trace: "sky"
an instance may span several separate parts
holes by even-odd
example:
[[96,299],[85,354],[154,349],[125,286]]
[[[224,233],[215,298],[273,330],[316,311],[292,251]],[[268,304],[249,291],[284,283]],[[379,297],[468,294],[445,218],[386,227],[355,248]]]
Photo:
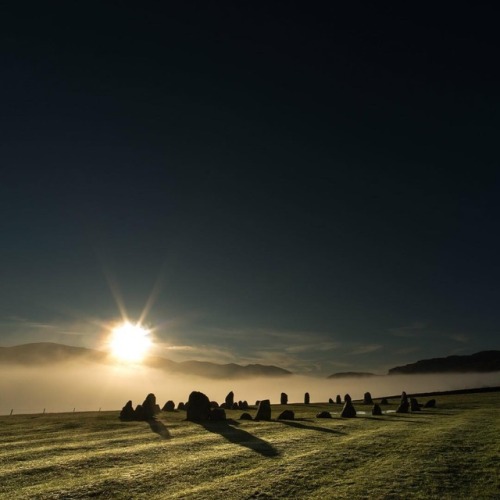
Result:
[[0,346],[47,341],[99,349],[109,325],[124,315],[151,328],[158,354],[176,360],[274,364],[298,373],[325,375],[343,371],[386,372],[388,368],[422,359],[499,348],[500,185],[497,138],[500,85],[496,65],[499,43],[495,17],[487,5],[457,4],[450,8],[426,5],[386,6],[361,1],[347,6],[281,2],[32,2],[1,7],[0,252]]

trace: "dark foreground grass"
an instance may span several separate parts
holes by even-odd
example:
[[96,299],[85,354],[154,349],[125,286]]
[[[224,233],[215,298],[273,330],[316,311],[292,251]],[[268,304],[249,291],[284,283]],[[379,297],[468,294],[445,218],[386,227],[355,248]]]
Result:
[[[439,396],[437,409],[406,415],[392,413],[373,418],[367,408],[358,403],[355,408],[368,412],[353,419],[341,419],[336,413],[331,420],[314,418],[322,410],[340,412],[340,405],[315,404],[286,406],[295,411],[297,420],[262,422],[237,420],[242,411],[228,411],[229,422],[202,425],[186,422],[184,412],[162,413],[155,424],[140,422],[121,423],[117,412],[5,416],[0,418],[0,498],[16,499],[111,498],[164,498],[243,499],[247,498],[396,499],[404,498],[487,499],[500,498],[500,393]],[[273,406],[273,418],[285,407]],[[395,401],[387,409],[395,409]]]

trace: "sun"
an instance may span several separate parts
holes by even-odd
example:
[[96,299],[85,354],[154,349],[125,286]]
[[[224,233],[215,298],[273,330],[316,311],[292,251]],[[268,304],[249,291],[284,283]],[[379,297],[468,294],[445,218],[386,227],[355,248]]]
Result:
[[126,322],[113,328],[109,344],[112,355],[122,361],[134,362],[141,361],[147,353],[151,346],[151,341],[149,337],[150,331],[144,328],[139,324],[134,324]]

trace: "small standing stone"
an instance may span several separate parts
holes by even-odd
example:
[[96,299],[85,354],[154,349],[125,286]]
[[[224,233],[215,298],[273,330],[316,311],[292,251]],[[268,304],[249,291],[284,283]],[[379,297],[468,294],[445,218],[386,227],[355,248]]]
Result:
[[286,393],[282,392],[280,398],[280,404],[283,405],[287,405],[288,403],[288,397]]
[[372,411],[372,415],[375,416],[380,416],[382,415],[382,411],[380,406],[378,405],[380,404],[375,403],[373,406]]
[[368,405],[372,405],[373,403],[372,397],[369,391],[364,394],[364,397],[363,404]]
[[327,418],[331,419],[332,417],[330,413],[331,412],[323,411],[316,415],[316,418]]
[[294,412],[291,410],[285,410],[278,416],[278,420],[294,420]]

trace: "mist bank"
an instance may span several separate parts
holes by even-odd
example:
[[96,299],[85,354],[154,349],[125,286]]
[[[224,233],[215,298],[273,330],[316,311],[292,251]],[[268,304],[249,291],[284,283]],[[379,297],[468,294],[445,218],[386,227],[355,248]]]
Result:
[[343,397],[346,392],[354,399],[361,399],[368,390],[374,398],[399,394],[404,390],[409,394],[498,386],[500,382],[500,372],[484,373],[374,376],[369,378],[346,378],[336,380],[294,375],[278,378],[257,378],[237,380],[215,380],[178,374],[173,375],[157,369],[134,366],[118,366],[114,367],[95,365],[85,368],[68,365],[39,368],[11,365],[0,367],[0,415],[9,414],[12,409],[15,414],[28,413],[57,412],[111,410],[119,410],[128,400],[132,400],[134,405],[141,403],[149,392],[154,392],[161,407],[168,399],[176,403],[187,400],[191,390],[203,391],[212,400],[222,402],[229,391],[234,391],[235,400],[245,400],[252,405],[258,400],[270,399],[273,404],[279,404],[281,391],[287,393],[290,403],[303,403],[305,391],[310,393],[311,402],[325,402],[339,394]]

